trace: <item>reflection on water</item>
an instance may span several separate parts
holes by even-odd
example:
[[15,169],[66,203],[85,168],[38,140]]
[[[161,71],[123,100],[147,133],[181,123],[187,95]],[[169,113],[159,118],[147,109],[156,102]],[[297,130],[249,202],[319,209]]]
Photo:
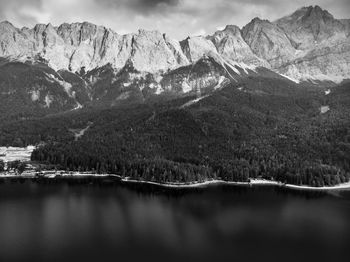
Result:
[[201,261],[238,260],[281,260],[286,261],[327,260],[332,261],[344,257],[350,242],[350,193],[346,192],[334,195],[294,192],[269,187],[255,188],[225,187],[212,188],[198,192],[164,193],[157,194],[125,188],[120,186],[109,187],[54,185],[40,185],[30,182],[22,184],[0,184],[0,261],[55,261],[110,261],[138,261],[142,259],[157,261],[181,261],[197,260]]

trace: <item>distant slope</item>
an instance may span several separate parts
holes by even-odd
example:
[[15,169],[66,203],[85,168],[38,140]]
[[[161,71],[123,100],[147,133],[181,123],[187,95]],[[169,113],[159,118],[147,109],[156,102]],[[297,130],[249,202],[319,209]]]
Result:
[[47,114],[58,113],[64,111],[72,110],[79,107],[89,100],[87,91],[84,85],[75,75],[68,72],[56,72],[46,65],[41,63],[24,63],[2,59],[0,66],[0,115],[2,119],[21,118],[26,118],[36,116],[43,116]]

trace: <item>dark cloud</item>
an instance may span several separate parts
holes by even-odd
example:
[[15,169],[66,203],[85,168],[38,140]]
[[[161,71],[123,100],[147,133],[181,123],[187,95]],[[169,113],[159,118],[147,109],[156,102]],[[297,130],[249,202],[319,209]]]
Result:
[[105,4],[108,6],[116,8],[132,10],[142,15],[148,15],[156,13],[163,12],[169,9],[177,6],[180,4],[180,0],[105,0],[101,0],[97,2],[100,2]]
[[160,6],[175,6],[179,4],[179,0],[132,0],[130,1],[126,1],[132,6],[136,8],[145,9],[152,9],[156,8]]

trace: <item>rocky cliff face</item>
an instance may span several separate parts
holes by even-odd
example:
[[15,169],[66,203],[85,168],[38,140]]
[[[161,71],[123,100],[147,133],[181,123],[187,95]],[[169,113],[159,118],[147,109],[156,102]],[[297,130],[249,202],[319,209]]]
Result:
[[280,19],[273,23],[283,29],[288,36],[291,42],[296,49],[305,50],[311,49],[325,42],[329,45],[331,43],[346,38],[348,32],[340,20],[336,20],[328,11],[322,9],[318,6],[314,7],[310,6],[308,7],[304,7],[298,10],[291,15]]
[[[26,55],[29,57],[33,55],[34,48],[33,44],[28,39],[26,35],[16,28],[9,22],[5,21],[0,23],[0,56],[5,57],[9,56],[14,57],[22,55]],[[27,31],[27,29],[24,30]]]
[[140,30],[138,34],[133,36],[133,42],[131,56],[130,58],[136,70],[143,72],[154,72],[169,70],[177,68],[188,64],[188,62],[184,55],[180,53],[178,44],[171,40],[166,38],[161,34],[157,31],[148,32],[144,30]]
[[262,20],[258,18],[254,18],[250,23],[243,27],[242,32],[243,37],[254,53],[258,56],[266,60],[273,68],[277,68],[282,65],[289,62],[294,59],[296,51],[287,36],[282,29],[277,26],[266,20]]
[[291,15],[280,19],[274,22],[278,27],[282,28],[290,40],[291,44],[296,48],[297,57],[289,63],[285,63],[276,68],[278,71],[296,79],[301,80],[313,79],[314,80],[329,80],[339,82],[346,78],[350,78],[350,50],[349,25],[348,20],[337,20],[327,11],[322,9],[318,6],[310,6],[299,9]]
[[208,55],[213,57],[217,57],[218,53],[214,43],[204,37],[200,36],[197,37],[189,37],[181,42],[181,47],[185,55],[190,62],[193,63],[197,61],[205,55]]
[[175,41],[156,31],[151,31],[139,30],[138,34],[119,35],[113,31],[104,27],[86,23],[63,24],[55,29],[51,24],[45,25],[39,24],[32,29],[24,28],[20,30],[16,28],[11,24],[3,21],[0,25],[1,36],[0,37],[1,48],[0,56],[16,58],[41,58],[47,61],[50,66],[56,70],[64,69],[79,73],[82,68],[87,72],[110,63],[116,69],[120,69],[125,66],[126,62],[130,60],[137,70],[151,72],[164,71],[189,64],[187,59],[181,49],[179,42]]
[[[190,37],[182,41],[178,41],[156,31],[139,30],[136,34],[120,35],[110,29],[88,23],[63,24],[57,27],[40,24],[31,29],[27,28],[18,29],[8,22],[0,22],[0,56],[9,60],[43,62],[56,71],[65,71],[74,73],[83,78],[93,91],[96,83],[104,82],[95,90],[100,90],[96,94],[108,93],[109,86],[115,86],[121,92],[127,92],[128,87],[138,88],[142,93],[149,89],[156,95],[170,88],[168,83],[177,83],[174,89],[182,92],[195,91],[202,82],[205,87],[215,85],[225,77],[235,81],[238,68],[248,68],[265,67],[293,78],[298,81],[312,79],[340,81],[350,77],[350,49],[349,45],[350,27],[350,20],[338,20],[326,11],[317,6],[302,8],[290,15],[273,22],[256,18],[241,29],[232,24],[210,36]],[[197,63],[207,59],[220,65],[221,69],[211,73],[205,73]],[[103,77],[99,74],[106,68],[109,73]],[[162,85],[162,78],[167,79],[165,86]],[[209,68],[216,68],[211,61]],[[202,73],[194,73],[199,67]]]
[[241,62],[252,65],[259,66],[270,67],[270,64],[266,60],[262,59],[255,55],[249,46],[245,41],[242,36],[241,31],[237,26],[232,25],[228,25],[223,31],[218,31],[212,36],[207,37],[214,43],[215,47],[216,45],[217,50],[221,56],[236,62]]
[[323,45],[318,45],[316,48],[312,49],[290,63],[285,64],[278,68],[278,72],[300,81],[305,80],[305,81],[309,80],[332,81],[338,83],[342,82],[343,79],[349,78],[350,74],[350,41],[344,41],[333,46]]

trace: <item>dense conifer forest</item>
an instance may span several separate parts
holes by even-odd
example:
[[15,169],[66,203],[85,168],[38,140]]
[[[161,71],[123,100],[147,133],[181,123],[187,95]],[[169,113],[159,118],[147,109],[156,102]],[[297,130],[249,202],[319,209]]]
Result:
[[[21,146],[32,144],[41,144],[32,154],[32,160],[57,165],[57,168],[80,171],[93,171],[97,173],[110,173],[141,180],[163,182],[177,182],[181,183],[214,179],[222,179],[228,181],[247,181],[251,178],[262,178],[299,185],[330,186],[348,181],[350,177],[350,94],[349,83],[336,87],[329,96],[325,97],[322,90],[306,89],[277,88],[266,80],[262,80],[263,85],[250,84],[243,86],[229,86],[188,107],[181,106],[196,97],[187,97],[165,102],[143,104],[113,108],[94,110],[88,108],[78,112],[37,119],[8,122],[0,127],[0,143]],[[329,105],[331,110],[325,114],[320,113],[321,105]],[[83,136],[76,138],[75,132],[86,128],[90,124]]]

